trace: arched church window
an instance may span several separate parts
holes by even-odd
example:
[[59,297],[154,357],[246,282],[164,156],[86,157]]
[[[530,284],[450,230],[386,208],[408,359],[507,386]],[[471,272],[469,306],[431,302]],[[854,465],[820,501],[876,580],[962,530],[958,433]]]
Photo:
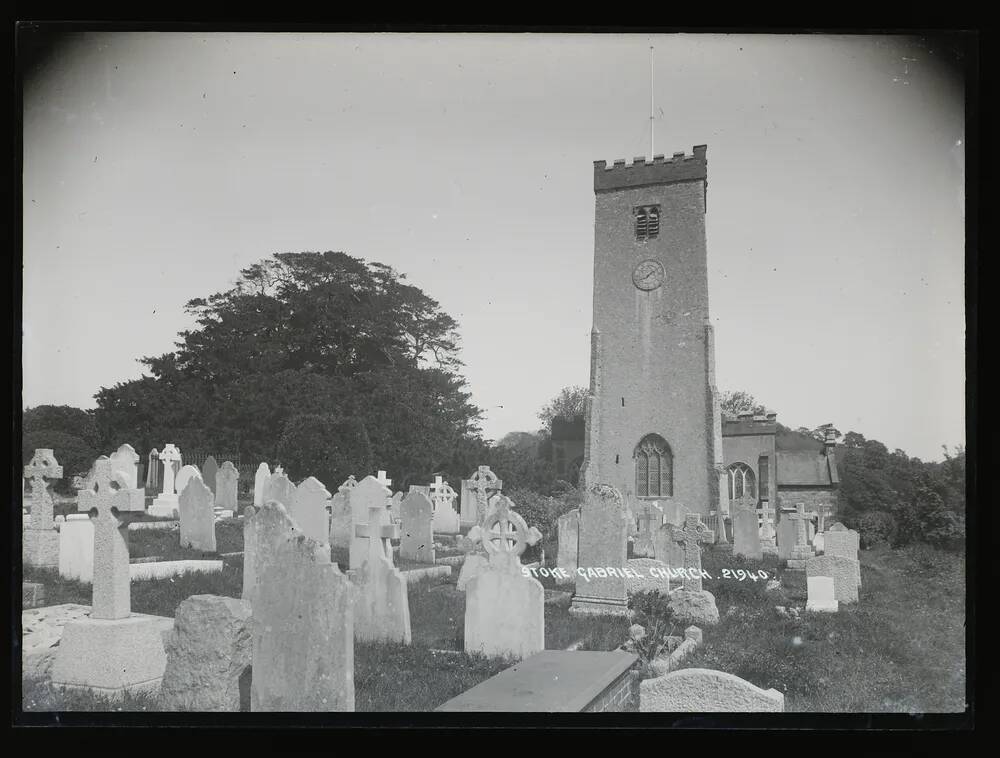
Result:
[[739,499],[745,496],[756,497],[757,493],[756,484],[756,479],[753,470],[745,464],[741,463],[735,463],[728,467],[729,491],[729,496],[731,501]]
[[652,433],[643,438],[635,449],[636,473],[636,496],[641,497],[664,497],[673,495],[673,479],[672,452],[664,439]]
[[659,206],[654,205],[652,206],[641,206],[634,208],[635,222],[635,231],[636,239],[642,241],[657,237],[659,230]]

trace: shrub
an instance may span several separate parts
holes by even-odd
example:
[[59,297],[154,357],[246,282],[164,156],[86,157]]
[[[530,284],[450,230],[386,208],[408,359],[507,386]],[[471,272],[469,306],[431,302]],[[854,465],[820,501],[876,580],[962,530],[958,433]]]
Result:
[[847,526],[856,529],[859,533],[860,547],[867,549],[882,544],[893,544],[896,538],[897,528],[896,521],[890,513],[879,511],[865,513],[854,519],[847,519]]
[[24,433],[22,440],[22,456],[24,464],[28,463],[33,455],[35,449],[52,449],[58,462],[63,468],[64,478],[55,483],[54,489],[64,493],[72,492],[72,480],[74,475],[86,475],[99,454],[95,448],[83,438],[63,431],[41,429]]

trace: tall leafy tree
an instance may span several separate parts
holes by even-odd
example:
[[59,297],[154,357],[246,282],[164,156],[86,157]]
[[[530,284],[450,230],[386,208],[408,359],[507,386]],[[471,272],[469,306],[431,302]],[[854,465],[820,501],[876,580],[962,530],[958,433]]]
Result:
[[185,308],[195,319],[195,327],[180,334],[174,352],[140,359],[149,375],[99,391],[97,419],[103,438],[130,439],[148,448],[170,441],[195,447],[237,449],[249,458],[278,459],[294,477],[319,476],[331,487],[367,463],[391,471],[400,480],[427,476],[454,456],[456,448],[479,435],[480,410],[472,404],[459,370],[457,323],[440,309],[440,304],[387,265],[366,262],[341,252],[283,253],[245,268],[230,290],[190,301]]

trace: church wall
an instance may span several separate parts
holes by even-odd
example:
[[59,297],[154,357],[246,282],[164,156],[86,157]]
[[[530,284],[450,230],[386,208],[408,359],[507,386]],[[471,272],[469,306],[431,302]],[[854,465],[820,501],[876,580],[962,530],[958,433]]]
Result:
[[[768,456],[768,487],[767,498],[774,508],[777,501],[777,489],[775,439],[774,434],[768,435],[723,436],[724,461],[726,468],[737,462],[742,462],[750,466],[757,478],[758,492],[760,492],[759,467],[759,456]],[[728,500],[728,489],[726,495]]]
[[778,487],[778,507],[783,510],[793,511],[797,503],[804,503],[806,512],[815,510],[820,504],[826,504],[830,508],[826,520],[827,525],[836,520],[838,505],[838,493],[836,489],[820,487],[801,487],[786,485]]

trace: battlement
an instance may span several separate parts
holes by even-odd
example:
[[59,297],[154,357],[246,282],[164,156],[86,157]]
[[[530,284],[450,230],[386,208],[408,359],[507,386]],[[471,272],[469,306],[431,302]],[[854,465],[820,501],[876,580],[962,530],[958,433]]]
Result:
[[707,172],[706,145],[693,146],[693,153],[689,156],[680,151],[668,159],[663,155],[655,155],[649,163],[644,156],[635,157],[631,164],[626,164],[624,159],[615,160],[610,168],[604,160],[594,162],[594,191],[599,192],[653,185],[702,180],[707,180]]
[[770,434],[776,434],[777,429],[776,412],[769,411],[765,414],[741,413],[736,419],[723,418],[723,437],[734,436]]

